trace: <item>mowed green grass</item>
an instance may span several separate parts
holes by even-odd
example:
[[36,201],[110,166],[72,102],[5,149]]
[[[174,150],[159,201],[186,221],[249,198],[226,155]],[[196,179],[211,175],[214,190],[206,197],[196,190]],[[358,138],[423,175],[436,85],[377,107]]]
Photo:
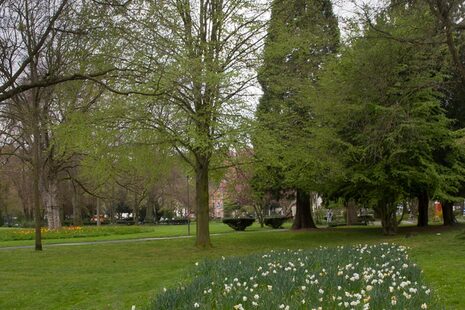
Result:
[[8,250],[0,250],[0,309],[131,309],[131,305],[136,305],[138,309],[143,308],[154,295],[162,291],[163,287],[170,287],[188,279],[189,271],[195,262],[203,259],[224,256],[234,256],[266,251],[272,249],[293,249],[366,243],[392,242],[410,247],[411,259],[423,268],[426,283],[434,289],[446,309],[465,309],[465,244],[464,225],[445,231],[440,227],[433,227],[429,230],[417,231],[407,227],[401,229],[397,236],[387,237],[382,235],[379,228],[344,228],[329,230],[323,229],[301,232],[259,230],[225,234],[212,237],[214,248],[206,251],[193,248],[193,239],[182,239],[113,244],[107,244],[45,248],[43,252],[35,252],[30,249]]
[[[124,240],[146,238],[172,237],[187,236],[188,232],[188,225],[148,225],[132,226],[122,225],[118,226],[108,225],[103,225],[99,227],[93,226],[84,226],[82,232],[77,233],[83,236],[78,235],[71,238],[66,238],[68,234],[57,232],[52,235],[59,235],[59,238],[53,238],[45,235],[43,239],[43,244],[69,243],[93,241]],[[0,228],[0,247],[22,246],[27,245],[34,246],[33,233],[26,236],[30,240],[21,240],[25,238],[19,232],[25,229],[17,228]],[[220,222],[212,221],[210,224],[210,234],[225,233],[235,232],[226,225]],[[267,227],[261,228],[257,222],[247,229],[248,231],[271,230]],[[191,235],[195,235],[196,231],[196,225],[194,221],[190,226],[190,231]],[[290,227],[290,223],[285,223],[285,227]],[[33,229],[27,229],[29,232]]]

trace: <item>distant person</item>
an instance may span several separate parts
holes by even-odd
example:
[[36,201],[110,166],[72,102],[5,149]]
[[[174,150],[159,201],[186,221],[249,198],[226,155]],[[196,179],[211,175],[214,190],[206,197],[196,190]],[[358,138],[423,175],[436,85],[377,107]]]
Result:
[[327,221],[328,225],[332,222],[333,214],[333,213],[332,209],[328,209],[326,216]]

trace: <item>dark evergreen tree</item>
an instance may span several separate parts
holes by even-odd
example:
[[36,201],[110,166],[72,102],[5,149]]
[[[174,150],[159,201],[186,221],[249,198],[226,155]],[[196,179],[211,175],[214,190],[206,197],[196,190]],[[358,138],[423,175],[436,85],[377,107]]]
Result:
[[258,178],[267,176],[273,171],[280,177],[276,184],[268,184],[269,188],[293,189],[296,193],[296,213],[293,228],[298,229],[315,227],[311,213],[310,192],[319,190],[317,184],[321,179],[316,175],[324,170],[319,161],[322,153],[330,148],[319,146],[314,123],[312,108],[312,94],[318,83],[318,77],[327,57],[335,53],[339,44],[339,32],[337,20],[333,12],[331,1],[327,0],[275,0],[272,5],[272,13],[264,53],[264,62],[259,74],[259,80],[264,93],[256,112],[259,128],[255,137],[255,145],[256,155],[261,163],[257,168]]
[[[391,8],[379,14],[374,22],[344,52],[326,73],[323,84],[327,101],[323,104],[321,113],[338,133],[338,138],[347,144],[351,155],[346,158],[346,179],[335,188],[346,196],[353,196],[372,206],[381,217],[385,234],[395,234],[397,227],[396,213],[398,205],[402,200],[417,197],[419,201],[419,226],[426,226],[428,221],[427,207],[430,198],[446,197],[450,200],[456,193],[463,174],[460,148],[457,144],[457,135],[450,128],[450,122],[441,106],[442,94],[439,90],[446,76],[444,72],[445,58],[444,53],[431,44],[412,44],[413,39],[404,37],[406,33],[417,40],[424,38],[425,29],[434,34],[433,19],[426,7],[421,5]],[[399,41],[392,38],[404,38]]]
[[[455,130],[463,130],[465,127],[465,94],[464,81],[461,77],[455,70],[455,67],[452,63],[449,71],[455,73],[451,75],[443,89],[444,96],[442,102],[444,108],[449,118],[452,119],[452,128]],[[465,183],[461,183],[459,187],[459,194],[460,198],[456,198],[442,199],[443,215],[444,225],[448,226],[456,224],[457,220],[454,215],[453,210],[454,203],[459,202],[457,201],[463,202],[463,198],[465,195]],[[462,41],[459,51],[459,55],[461,63],[465,63],[465,45]],[[440,154],[444,157],[451,154]],[[460,36],[464,37],[463,32]],[[464,145],[463,140],[461,145]]]

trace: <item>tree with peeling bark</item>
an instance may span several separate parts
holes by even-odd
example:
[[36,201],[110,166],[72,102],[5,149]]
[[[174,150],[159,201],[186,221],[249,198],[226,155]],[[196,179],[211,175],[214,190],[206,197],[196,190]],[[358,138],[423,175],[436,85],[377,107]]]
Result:
[[274,162],[284,177],[283,185],[296,191],[296,212],[293,229],[315,228],[310,205],[310,192],[321,190],[321,184],[324,178],[324,170],[329,170],[331,165],[322,156],[329,148],[323,144],[314,119],[312,105],[318,104],[318,98],[311,95],[318,87],[318,77],[326,59],[335,53],[339,44],[339,32],[337,20],[333,12],[331,2],[324,0],[289,0],[273,2],[271,19],[264,54],[264,62],[259,72],[259,79],[264,93],[261,99],[256,113],[259,125],[255,141],[256,153],[259,159],[267,165]]

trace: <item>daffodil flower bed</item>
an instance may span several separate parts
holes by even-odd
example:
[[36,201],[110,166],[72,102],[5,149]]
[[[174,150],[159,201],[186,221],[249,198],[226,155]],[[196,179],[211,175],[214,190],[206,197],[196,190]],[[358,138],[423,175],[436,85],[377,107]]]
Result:
[[151,307],[155,309],[305,309],[440,309],[431,291],[422,280],[422,271],[410,260],[405,247],[389,244],[379,245],[361,245],[353,247],[321,248],[310,250],[298,250],[272,251],[265,254],[240,257],[223,258],[219,260],[196,263],[190,283],[181,283],[177,288],[166,289],[154,299]]

